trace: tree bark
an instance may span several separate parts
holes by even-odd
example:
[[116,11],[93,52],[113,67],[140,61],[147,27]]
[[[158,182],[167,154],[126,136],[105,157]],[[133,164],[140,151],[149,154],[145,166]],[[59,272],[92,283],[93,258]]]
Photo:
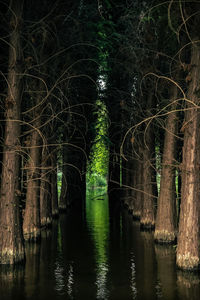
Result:
[[[155,182],[154,183],[155,177],[154,169],[155,157],[155,142],[153,130],[152,125],[148,124],[146,129],[145,132],[144,140],[145,144],[143,147],[143,198],[141,215],[140,222],[142,228],[147,229],[153,229],[155,226],[155,190],[154,186]],[[150,95],[147,102],[147,108],[150,110],[152,108],[153,96],[154,95]],[[147,112],[149,116],[149,111]]]
[[[167,118],[163,153],[162,164],[161,180],[160,187],[160,193],[158,201],[155,230],[154,238],[157,242],[164,243],[170,243],[175,241],[177,233],[176,222],[176,206],[175,183],[175,161],[176,135],[177,112],[170,112]],[[171,110],[174,111],[177,105],[175,101],[177,98],[177,87],[173,86],[171,90],[172,91],[171,106]]]
[[34,125],[35,128],[32,133],[30,137],[30,147],[29,160],[26,167],[27,171],[27,185],[26,202],[24,218],[23,227],[23,231],[25,240],[37,240],[40,236],[40,206],[39,208],[40,198],[40,157],[41,153],[40,142],[40,137],[38,132],[40,123],[40,121],[38,118]]
[[20,31],[23,6],[23,1],[16,1],[18,0],[12,2],[12,15],[10,23],[11,28],[10,39],[9,59],[8,80],[7,78],[8,86],[8,94],[5,103],[5,112],[6,116],[5,127],[5,135],[3,155],[1,190],[0,215],[0,264],[14,264],[23,261],[25,257],[22,231],[20,217],[18,195],[20,191],[17,190],[19,173],[20,129],[21,97],[22,97],[22,70],[21,66],[22,52],[20,40]]
[[[143,172],[143,167],[142,162],[140,157],[139,156],[136,163],[135,178],[135,187],[136,187],[134,203],[134,208],[132,214],[134,219],[138,219],[139,220],[141,216],[141,207],[143,200],[142,186]],[[141,153],[138,154],[141,155]]]
[[58,206],[58,195],[57,178],[57,156],[54,149],[53,153],[51,155],[51,170],[52,168],[51,175],[51,194],[52,202],[51,200],[52,206],[52,217],[57,217],[59,213]]
[[40,218],[41,226],[43,227],[47,227],[51,225],[52,221],[52,215],[51,196],[51,190],[50,179],[51,173],[50,154],[46,145],[43,148],[42,158],[41,171],[41,175],[40,194]]
[[184,131],[183,157],[182,168],[182,177],[181,202],[179,228],[177,250],[176,258],[178,267],[182,269],[190,270],[197,269],[199,266],[200,261],[199,244],[199,219],[200,175],[199,171],[200,151],[200,134],[199,130],[200,126],[200,117],[197,105],[199,105],[199,97],[200,89],[199,91],[200,71],[200,46],[194,43],[192,44],[191,65],[191,69],[190,73],[191,79],[188,89],[187,100],[186,101],[187,109],[185,112],[185,121],[182,127]]
[[[61,192],[59,202],[59,211],[66,211],[67,209],[67,185],[68,187],[67,178],[67,146],[64,144],[63,146],[62,155],[62,177]],[[65,133],[63,139],[63,140],[65,144],[66,142],[67,137]]]

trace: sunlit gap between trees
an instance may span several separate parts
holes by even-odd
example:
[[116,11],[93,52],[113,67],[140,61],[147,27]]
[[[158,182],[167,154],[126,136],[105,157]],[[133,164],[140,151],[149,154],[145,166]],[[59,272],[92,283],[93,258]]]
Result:
[[93,126],[93,130],[95,134],[95,136],[90,155],[87,167],[87,173],[86,177],[87,181],[87,190],[96,190],[100,187],[105,193],[107,189],[108,164],[109,157],[108,150],[109,146],[108,133],[108,118],[106,106],[102,100],[98,99],[96,102],[96,108],[94,112],[96,119]]

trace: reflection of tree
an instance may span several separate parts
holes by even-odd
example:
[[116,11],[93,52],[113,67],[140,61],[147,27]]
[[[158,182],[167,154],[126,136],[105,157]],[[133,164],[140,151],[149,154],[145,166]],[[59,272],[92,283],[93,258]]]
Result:
[[95,248],[96,270],[97,277],[96,280],[97,292],[97,296],[96,294],[97,299],[107,299],[108,295],[107,286],[108,260],[108,236],[109,232],[108,223],[109,218],[108,213],[108,202],[106,197],[101,200],[94,200],[94,194],[92,194],[87,198],[86,209],[86,214],[87,222],[90,233],[92,237]]
[[154,298],[156,294],[156,272],[155,267],[156,263],[155,260],[154,241],[152,232],[146,231],[142,231],[138,237],[137,242],[138,242],[136,250],[136,281],[139,299],[154,299]]
[[155,244],[155,250],[157,262],[158,270],[158,279],[161,285],[161,292],[164,299],[176,299],[176,294],[175,285],[176,279],[175,258],[175,254],[176,256],[175,250],[173,246],[167,246],[159,245]]
[[177,274],[177,284],[179,297],[178,299],[190,300],[191,299],[199,299],[200,291],[200,279],[198,274],[190,272],[186,272],[182,271],[179,270]]
[[38,290],[38,286],[40,282],[40,246],[39,244],[31,243],[26,242],[26,257],[25,276],[25,280],[24,284],[25,288],[25,293],[27,296],[27,298],[36,297],[38,297],[39,292]]
[[2,300],[15,299],[23,299],[24,289],[24,280],[25,276],[24,271],[24,266],[18,265],[16,267],[5,265],[0,267],[0,289],[1,293],[0,294],[0,299]]

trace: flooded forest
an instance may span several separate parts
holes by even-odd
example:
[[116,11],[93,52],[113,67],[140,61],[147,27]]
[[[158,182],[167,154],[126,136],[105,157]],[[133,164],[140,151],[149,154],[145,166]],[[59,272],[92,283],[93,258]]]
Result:
[[200,287],[200,71],[200,1],[172,0],[168,1],[110,0],[2,0],[0,11],[1,20],[0,27],[0,183],[0,300],[97,299],[108,300],[199,299]]

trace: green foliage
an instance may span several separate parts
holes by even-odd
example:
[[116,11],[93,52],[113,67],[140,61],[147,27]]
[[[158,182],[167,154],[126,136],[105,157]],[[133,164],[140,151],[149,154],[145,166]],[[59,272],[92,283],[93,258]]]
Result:
[[57,177],[57,183],[58,193],[58,197],[60,197],[61,190],[62,180],[62,172],[58,172]]
[[97,117],[96,122],[94,126],[95,134],[95,139],[92,148],[89,161],[88,168],[88,173],[87,180],[88,178],[88,183],[94,186],[101,186],[106,185],[106,179],[108,171],[108,152],[109,140],[107,136],[108,128],[107,110],[105,105],[102,100],[97,100],[96,103],[96,109],[94,113]]

